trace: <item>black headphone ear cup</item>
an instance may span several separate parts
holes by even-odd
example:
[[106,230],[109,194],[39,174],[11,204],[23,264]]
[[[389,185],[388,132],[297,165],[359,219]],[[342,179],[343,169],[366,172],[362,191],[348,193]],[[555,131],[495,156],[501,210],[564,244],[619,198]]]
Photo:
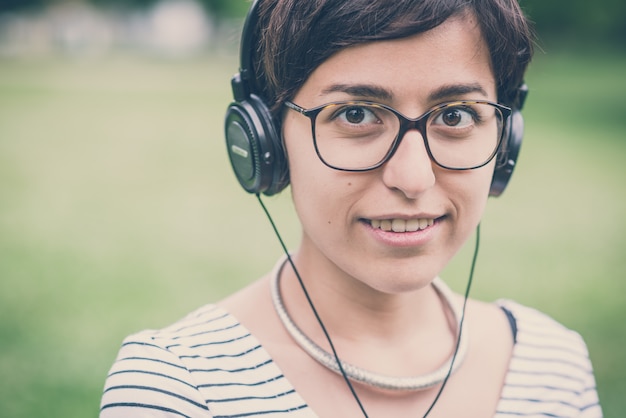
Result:
[[520,110],[514,110],[510,116],[506,126],[502,144],[498,152],[496,164],[490,189],[489,195],[495,197],[500,196],[505,189],[511,178],[521,148],[524,131],[524,121]]
[[263,102],[255,95],[251,95],[245,100],[231,103],[227,110],[225,120],[225,135],[228,154],[233,169],[240,184],[247,192],[257,194],[262,193],[269,196],[277,193],[284,189],[289,183],[287,164],[280,136],[272,120],[271,114]]

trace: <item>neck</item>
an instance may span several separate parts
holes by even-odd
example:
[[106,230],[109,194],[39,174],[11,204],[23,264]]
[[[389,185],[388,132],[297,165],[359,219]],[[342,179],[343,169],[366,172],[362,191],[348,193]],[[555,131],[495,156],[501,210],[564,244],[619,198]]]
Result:
[[[432,333],[444,331],[447,336],[451,325],[449,311],[429,282],[419,289],[397,293],[388,293],[377,290],[348,275],[326,259],[311,257],[301,251],[293,256],[293,260],[308,292],[322,319],[334,336],[348,340],[363,339],[379,340],[388,347],[390,341],[400,341],[407,338],[413,339],[417,338],[432,339]],[[314,318],[298,280],[291,266],[286,265],[282,273],[281,288],[287,309],[296,321],[302,324],[304,330],[310,333],[319,334],[319,327]]]
[[[380,333],[371,332],[359,336],[358,332],[350,333],[351,338],[346,338],[345,334],[338,333],[332,337],[335,347],[341,347],[342,359],[355,362],[356,368],[349,364],[345,366],[349,376],[360,380],[359,376],[363,377],[363,382],[381,389],[406,390],[415,390],[431,387],[441,381],[449,373],[450,363],[445,353],[451,356],[456,346],[456,337],[459,314],[455,303],[451,301],[451,293],[441,281],[437,281],[436,294],[445,300],[448,310],[454,311],[453,329],[446,333],[446,326],[436,326],[438,334],[442,334],[443,338],[438,338],[415,339],[414,325],[410,322],[408,327],[403,327],[402,339],[395,341],[388,338],[379,338]],[[302,324],[297,324],[285,309],[280,288],[280,274],[275,274],[272,283],[272,292],[275,305],[283,323],[296,341],[310,354],[327,367],[332,369],[336,358],[325,352],[323,348],[315,348],[321,346],[319,339],[301,331]],[[372,374],[359,368],[358,364],[370,366],[379,373]],[[439,369],[433,370],[433,364],[444,364]],[[329,329],[318,322],[320,329]],[[467,345],[462,341],[463,354]],[[309,306],[315,314],[318,310]],[[368,329],[376,328],[369,324]],[[308,295],[309,291],[304,290],[304,294]],[[459,358],[458,366],[463,359]],[[327,339],[321,343],[331,341]],[[409,359],[408,364],[404,359]]]

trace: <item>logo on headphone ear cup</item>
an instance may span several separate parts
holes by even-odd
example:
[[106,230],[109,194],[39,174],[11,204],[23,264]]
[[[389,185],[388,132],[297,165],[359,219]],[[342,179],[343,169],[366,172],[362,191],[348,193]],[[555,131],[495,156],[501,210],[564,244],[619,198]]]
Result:
[[280,137],[273,123],[270,111],[260,98],[252,94],[244,100],[231,103],[227,109],[225,121],[225,134],[228,154],[233,169],[240,184],[247,192],[257,194],[262,193],[269,196],[277,193],[284,189],[289,183],[287,163]]
[[521,148],[524,130],[524,121],[520,110],[514,110],[508,120],[504,136],[503,142],[497,156],[496,167],[494,172],[490,189],[489,195],[495,197],[500,196],[509,182],[516,164],[517,159]]

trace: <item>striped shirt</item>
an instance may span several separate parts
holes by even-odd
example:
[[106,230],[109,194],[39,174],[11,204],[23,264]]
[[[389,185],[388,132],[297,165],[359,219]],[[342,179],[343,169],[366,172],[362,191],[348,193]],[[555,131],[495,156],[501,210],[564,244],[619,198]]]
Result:
[[[317,418],[258,341],[229,313],[214,305],[207,305],[192,313],[182,320],[162,330],[141,332],[126,339],[108,376],[101,404],[100,418],[125,417],[208,417],[218,418],[251,417],[276,418]],[[539,312],[510,301],[498,301],[499,305],[507,312],[515,335],[515,344],[495,418],[528,417],[560,417],[601,418],[602,413],[598,400],[593,373],[586,346],[580,336]]]

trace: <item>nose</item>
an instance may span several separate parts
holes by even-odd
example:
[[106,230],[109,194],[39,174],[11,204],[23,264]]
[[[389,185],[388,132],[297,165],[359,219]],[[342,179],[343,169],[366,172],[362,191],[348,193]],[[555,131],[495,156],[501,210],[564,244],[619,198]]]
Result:
[[383,173],[383,181],[387,187],[401,192],[408,198],[415,198],[425,191],[434,186],[435,182],[434,164],[429,157],[424,140],[421,133],[417,129],[412,129],[405,133],[398,146],[394,154],[382,167]]

